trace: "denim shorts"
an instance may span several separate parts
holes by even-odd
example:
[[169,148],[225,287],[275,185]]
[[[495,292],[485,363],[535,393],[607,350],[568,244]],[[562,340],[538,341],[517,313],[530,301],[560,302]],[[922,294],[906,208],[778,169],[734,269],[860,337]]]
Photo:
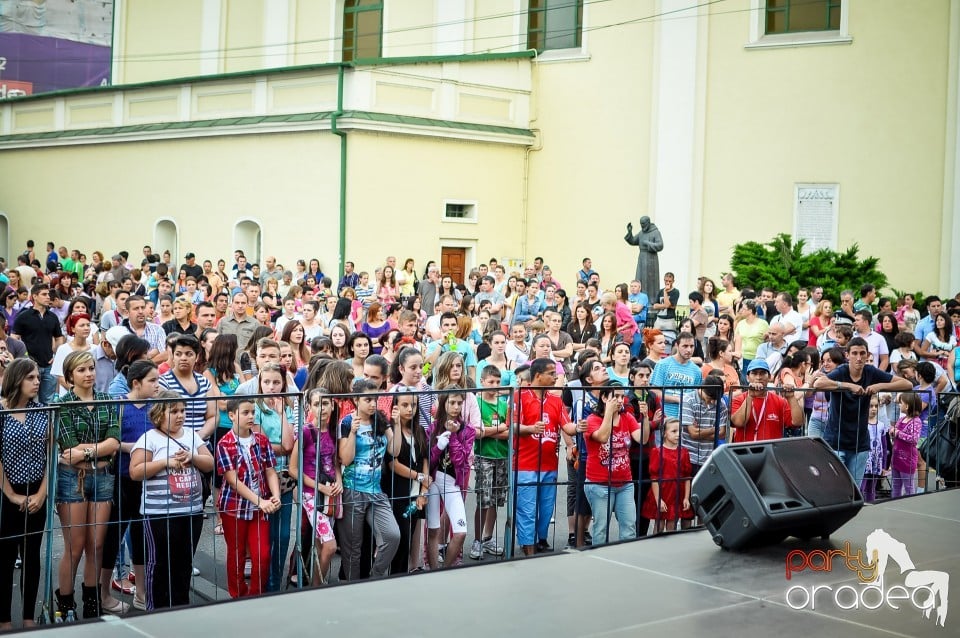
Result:
[[84,469],[81,491],[79,472],[76,468],[59,465],[57,469],[56,503],[111,502],[114,496],[113,491],[115,476],[106,468],[96,470]]

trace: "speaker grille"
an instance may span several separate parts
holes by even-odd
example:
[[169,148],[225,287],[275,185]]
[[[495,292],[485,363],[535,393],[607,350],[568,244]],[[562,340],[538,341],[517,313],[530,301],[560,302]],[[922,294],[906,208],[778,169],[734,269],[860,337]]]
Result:
[[777,463],[781,468],[782,474],[795,490],[814,506],[821,507],[849,502],[856,497],[849,474],[836,454],[823,454],[823,444],[813,439],[791,440],[787,446],[782,443],[773,444],[773,452]]

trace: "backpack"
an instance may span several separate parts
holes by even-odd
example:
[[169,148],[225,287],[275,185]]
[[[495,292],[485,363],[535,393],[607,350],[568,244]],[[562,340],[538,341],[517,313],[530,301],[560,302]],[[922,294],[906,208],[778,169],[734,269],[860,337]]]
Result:
[[956,483],[960,474],[960,397],[955,397],[950,403],[943,418],[930,429],[928,435],[919,449],[920,454],[929,467],[933,468],[947,483]]

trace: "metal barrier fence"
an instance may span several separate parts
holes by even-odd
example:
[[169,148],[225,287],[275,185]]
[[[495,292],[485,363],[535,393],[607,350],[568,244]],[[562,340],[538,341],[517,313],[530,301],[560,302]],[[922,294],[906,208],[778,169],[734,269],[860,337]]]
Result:
[[[10,620],[3,607],[15,602],[12,616],[54,621],[93,616],[106,609],[166,607],[361,578],[401,574],[572,547],[611,542],[698,524],[687,503],[691,478],[718,444],[767,436],[762,427],[751,429],[751,421],[764,422],[782,390],[772,389],[747,402],[737,387],[716,399],[710,386],[667,388],[636,387],[620,390],[568,387],[562,389],[516,388],[428,390],[341,395],[249,395],[251,415],[227,414],[239,431],[242,419],[259,420],[273,436],[268,450],[261,440],[247,441],[216,426],[205,452],[171,430],[179,405],[205,414],[207,402],[216,402],[217,424],[225,414],[224,397],[61,404],[0,413],[3,429],[29,433],[16,439],[2,430],[3,493],[0,517],[0,624]],[[902,416],[899,394],[877,396],[877,426],[823,429],[827,395],[800,388],[803,417],[786,435],[834,437],[834,447],[865,451],[882,461],[865,475],[863,488],[878,499],[904,489],[905,473],[886,473],[895,451],[909,446],[876,444]],[[912,485],[928,491],[957,486],[956,431],[944,407],[957,396],[945,394],[925,402],[924,433],[929,440]],[[280,459],[276,484],[268,472],[267,488],[253,481],[260,500],[234,485],[224,498],[221,477],[226,467],[244,478],[246,467],[271,457]],[[118,455],[84,448],[117,426],[122,450]],[[850,419],[863,417],[863,400],[841,392],[838,406]],[[619,423],[604,433],[604,406],[612,400],[618,403],[608,418]],[[286,413],[277,433],[264,414]],[[323,463],[336,450],[342,469]],[[12,586],[15,569],[20,569],[17,601]],[[645,412],[647,418],[633,419],[622,415]]]

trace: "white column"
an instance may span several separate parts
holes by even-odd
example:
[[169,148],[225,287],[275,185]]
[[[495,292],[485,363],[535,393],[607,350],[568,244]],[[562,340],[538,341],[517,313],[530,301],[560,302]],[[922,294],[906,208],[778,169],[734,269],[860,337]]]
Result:
[[[661,232],[666,247],[660,254],[660,272],[675,272],[677,286],[682,292],[694,289],[699,271],[701,256],[700,230],[702,211],[703,135],[705,116],[706,53],[708,25],[705,17],[698,17],[698,9],[687,0],[658,0],[657,14],[669,13],[670,19],[656,21],[654,51],[653,107],[651,141],[651,163],[649,215]],[[687,303],[684,294],[680,303]]]
[[201,75],[215,75],[221,72],[222,66],[221,25],[222,13],[222,0],[202,0],[201,57],[200,69]]
[[264,18],[263,29],[264,55],[263,68],[273,68],[289,66],[290,39],[290,0],[271,0],[264,3]]
[[960,109],[957,104],[960,100],[960,0],[950,0],[950,24],[946,135],[944,166],[944,192],[941,239],[941,263],[939,283],[939,289],[932,292],[950,297],[960,291],[960,252],[955,247],[960,246]]
[[465,53],[465,28],[467,16],[466,0],[443,0],[435,3],[435,22],[437,26],[435,30],[435,36],[434,55],[457,55]]

